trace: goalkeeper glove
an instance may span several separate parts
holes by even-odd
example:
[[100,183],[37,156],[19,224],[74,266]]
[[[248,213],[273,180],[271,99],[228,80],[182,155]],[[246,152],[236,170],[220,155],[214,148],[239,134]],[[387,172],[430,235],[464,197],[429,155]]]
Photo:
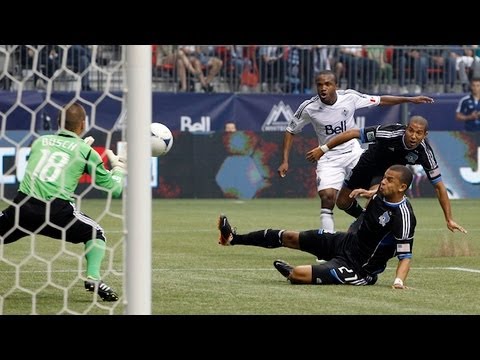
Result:
[[117,155],[114,154],[112,150],[108,149],[107,151],[106,149],[106,154],[110,162],[112,167],[112,171],[117,171],[121,172],[124,174],[128,173],[127,172],[127,163],[125,158],[122,158]]
[[84,141],[87,144],[91,146],[95,140],[92,136],[89,136],[85,138]]

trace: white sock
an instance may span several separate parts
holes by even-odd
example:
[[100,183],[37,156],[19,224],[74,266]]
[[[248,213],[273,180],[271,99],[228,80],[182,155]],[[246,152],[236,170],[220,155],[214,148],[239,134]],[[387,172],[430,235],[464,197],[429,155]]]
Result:
[[324,232],[334,233],[335,232],[334,227],[334,223],[333,210],[325,208],[321,208],[320,221],[320,225],[324,230]]

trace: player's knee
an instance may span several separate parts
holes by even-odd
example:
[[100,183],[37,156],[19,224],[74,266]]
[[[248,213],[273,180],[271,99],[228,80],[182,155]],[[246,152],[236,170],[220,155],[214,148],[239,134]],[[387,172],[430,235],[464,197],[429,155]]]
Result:
[[305,265],[301,266],[296,266],[292,271],[289,277],[290,282],[293,284],[310,284],[312,281],[312,274],[311,265]]
[[299,247],[299,233],[294,231],[284,231],[281,236],[282,236],[281,240],[284,247],[286,247],[296,249],[300,248]]
[[322,208],[324,208],[333,209],[335,204],[335,194],[333,193],[321,193],[320,191],[319,195],[321,202]]
[[344,196],[346,195],[341,196],[339,195],[336,200],[336,204],[339,209],[344,210],[351,206],[352,202],[352,199],[349,198],[348,195]]

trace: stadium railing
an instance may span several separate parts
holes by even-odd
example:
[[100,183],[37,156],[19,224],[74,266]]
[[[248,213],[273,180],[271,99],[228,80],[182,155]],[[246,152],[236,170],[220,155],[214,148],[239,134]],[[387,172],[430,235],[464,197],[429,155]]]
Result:
[[[358,56],[348,56],[341,50],[345,48],[338,45],[305,46],[291,45],[250,45],[236,46],[237,52],[242,52],[234,57],[231,50],[233,45],[213,45],[201,47],[210,49],[210,53],[204,55],[217,57],[224,61],[220,72],[213,80],[212,84],[215,92],[226,92],[316,94],[314,79],[320,70],[331,69],[337,73],[339,89],[351,88],[367,93],[387,93],[398,94],[462,92],[462,85],[459,80],[458,67],[459,57],[463,55],[463,46],[429,45],[360,45],[356,48]],[[0,61],[4,62],[9,53],[8,66],[3,67],[2,72],[8,71],[14,78],[24,81],[24,90],[42,90],[42,81],[38,81],[37,73],[48,74],[49,63],[42,60],[43,45],[0,45]],[[86,45],[95,55],[96,65],[81,75],[89,77],[92,90],[102,90],[107,80],[103,69],[112,69],[120,61],[121,45]],[[153,60],[152,73],[152,91],[175,92],[179,91],[177,67],[173,64],[165,64],[157,65]],[[53,73],[54,79],[53,85],[55,90],[72,90],[72,75],[76,70],[72,67],[72,73]],[[198,77],[187,72],[188,91],[203,92]],[[124,74],[118,71],[110,79],[110,89],[121,91]],[[257,73],[252,77],[259,80],[246,84],[243,74],[247,66]],[[16,90],[2,73],[0,78],[3,90]],[[277,60],[264,62],[263,53],[271,54],[273,49]],[[206,75],[209,66],[203,64],[202,70]],[[33,51],[34,57],[28,58],[29,49]],[[62,45],[62,49],[68,49],[69,45]],[[382,57],[381,64],[378,56]]]

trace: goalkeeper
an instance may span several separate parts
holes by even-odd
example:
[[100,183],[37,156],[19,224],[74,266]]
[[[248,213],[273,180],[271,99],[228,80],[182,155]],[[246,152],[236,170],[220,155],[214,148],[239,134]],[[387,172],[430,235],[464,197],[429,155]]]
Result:
[[83,243],[85,247],[85,256],[87,264],[85,286],[86,290],[97,293],[103,301],[117,301],[119,297],[115,291],[101,280],[100,269],[106,247],[106,239],[103,228],[89,217],[76,209],[73,196],[81,176],[85,173],[90,174],[94,183],[105,191],[110,191],[115,198],[122,194],[124,178],[126,174],[126,162],[114,154],[110,149],[106,151],[112,167],[111,172],[105,168],[101,157],[91,146],[94,140],[91,136],[84,140],[80,137],[85,131],[86,112],[82,105],[74,103],[65,106],[59,113],[58,119],[59,129],[57,134],[41,136],[33,142],[24,177],[12,205],[0,212],[0,244],[9,244],[33,233],[67,241],[71,243]]

